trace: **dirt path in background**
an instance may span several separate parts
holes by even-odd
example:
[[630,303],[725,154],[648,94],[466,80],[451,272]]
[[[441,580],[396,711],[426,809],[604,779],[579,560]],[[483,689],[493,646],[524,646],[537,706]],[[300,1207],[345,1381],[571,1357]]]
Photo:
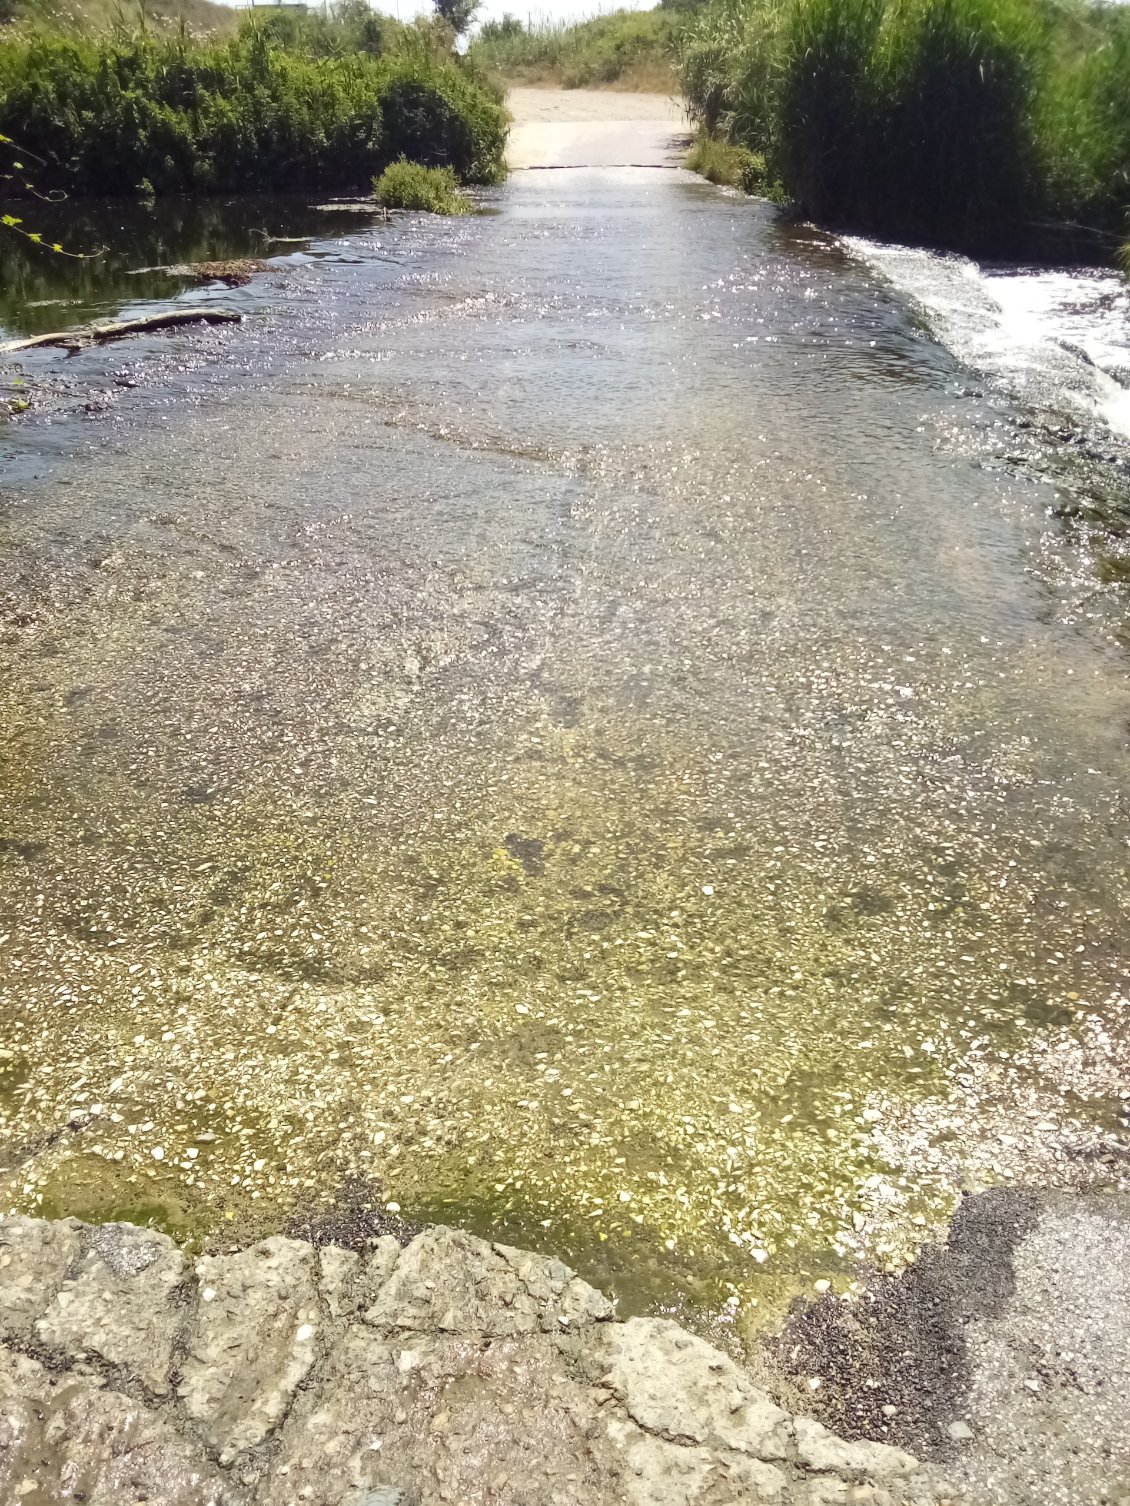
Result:
[[511,170],[572,167],[611,167],[628,166],[671,167],[679,165],[689,127],[681,103],[664,95],[590,90],[565,90],[513,88],[507,100],[514,119],[507,156]]

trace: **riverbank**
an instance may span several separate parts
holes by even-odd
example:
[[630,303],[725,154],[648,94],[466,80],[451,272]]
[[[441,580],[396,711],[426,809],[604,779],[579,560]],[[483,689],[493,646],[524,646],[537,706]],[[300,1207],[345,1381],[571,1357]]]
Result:
[[389,1235],[358,1252],[275,1237],[242,1251],[188,1261],[165,1236],[123,1224],[95,1225],[0,1219],[0,1494],[25,1506],[48,1506],[62,1499],[143,1499],[153,1506],[291,1506],[433,1506],[449,1502],[523,1506],[707,1506],[724,1501],[815,1506],[851,1501],[901,1506],[949,1506],[961,1499],[933,1468],[883,1444],[841,1441],[813,1420],[783,1412],[724,1354],[664,1319],[614,1320],[612,1304],[558,1261],[433,1227],[402,1247]]

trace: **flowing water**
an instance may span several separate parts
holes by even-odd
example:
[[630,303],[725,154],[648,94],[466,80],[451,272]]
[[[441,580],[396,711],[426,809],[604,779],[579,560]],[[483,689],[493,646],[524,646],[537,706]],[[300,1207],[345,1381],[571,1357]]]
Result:
[[754,1321],[785,1292],[903,1260],[948,1214],[958,1187],[1000,1180],[1119,1180],[1125,1169],[1128,716],[1124,452],[1110,432],[1032,411],[958,362],[884,272],[831,240],[675,171],[519,174],[471,220],[416,220],[336,231],[237,292],[197,294],[250,312],[244,327],[24,362],[27,375],[83,384],[95,412],[13,427],[0,506],[2,813],[0,817],[0,1205],[153,1220],[198,1239],[275,1228],[338,1197],[409,1219],[438,1218],[560,1253],[633,1306],[690,1304]]
[[1130,437],[1130,284],[1115,271],[1095,268],[983,268],[964,258],[852,239],[847,244],[922,306],[934,331],[961,359],[990,374],[1031,409],[1058,412],[1099,431],[1110,430],[1124,440]]

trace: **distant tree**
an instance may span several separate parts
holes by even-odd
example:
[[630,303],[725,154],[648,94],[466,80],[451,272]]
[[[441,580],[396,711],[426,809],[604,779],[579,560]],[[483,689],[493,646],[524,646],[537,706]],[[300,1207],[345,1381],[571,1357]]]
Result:
[[500,20],[491,20],[484,23],[480,31],[480,38],[485,41],[495,41],[504,40],[524,35],[525,28],[520,20],[507,11]]
[[480,0],[433,0],[437,16],[450,26],[457,37],[466,32],[479,8]]

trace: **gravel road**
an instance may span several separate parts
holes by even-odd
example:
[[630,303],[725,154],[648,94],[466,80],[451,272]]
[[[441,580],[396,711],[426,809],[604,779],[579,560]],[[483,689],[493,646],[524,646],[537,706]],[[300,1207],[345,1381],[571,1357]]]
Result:
[[778,1362],[801,1394],[819,1380],[808,1404],[824,1423],[851,1437],[880,1438],[935,1460],[977,1500],[996,1506],[1128,1506],[1130,1498],[1130,1201],[1124,1194],[1051,1192],[1000,1188],[965,1199],[944,1248],[931,1247],[902,1276],[877,1279],[863,1302],[849,1306],[829,1298],[796,1314],[776,1348]]

